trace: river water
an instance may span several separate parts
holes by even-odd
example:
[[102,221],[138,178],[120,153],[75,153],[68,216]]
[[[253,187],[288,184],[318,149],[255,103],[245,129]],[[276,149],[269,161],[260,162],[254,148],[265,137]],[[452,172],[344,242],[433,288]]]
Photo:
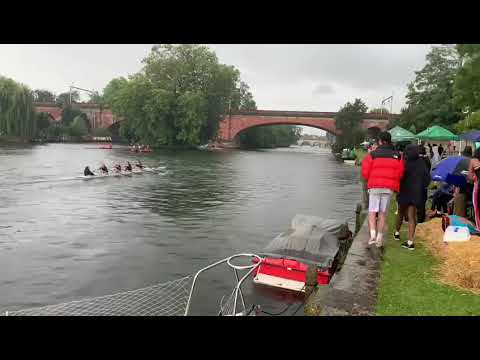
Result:
[[[328,150],[301,147],[260,151],[234,151],[216,152],[188,151],[162,151],[138,156],[119,146],[111,150],[101,150],[90,144],[50,144],[32,146],[0,147],[0,312],[59,303],[139,288],[180,278],[224,257],[243,252],[257,252],[279,233],[285,231],[296,213],[348,220],[353,228],[355,204],[361,197],[358,168],[336,162]],[[213,315],[217,313],[221,297],[229,294],[233,285],[233,273],[224,267],[212,271],[201,278],[192,303],[192,314]],[[118,161],[135,160],[139,158],[149,167],[164,167],[156,173],[86,180],[70,179],[82,174],[86,164],[96,169],[103,160],[109,165]],[[282,292],[251,285],[250,280],[245,289],[247,303],[261,304],[263,308],[274,312],[300,300]]]

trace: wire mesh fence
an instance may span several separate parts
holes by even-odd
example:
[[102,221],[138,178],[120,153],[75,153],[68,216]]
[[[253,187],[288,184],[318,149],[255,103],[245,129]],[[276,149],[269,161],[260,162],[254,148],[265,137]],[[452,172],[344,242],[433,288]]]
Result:
[[191,288],[193,277],[192,275],[186,277],[168,282],[134,290],[98,297],[84,299],[76,301],[41,307],[5,312],[4,316],[184,316]]

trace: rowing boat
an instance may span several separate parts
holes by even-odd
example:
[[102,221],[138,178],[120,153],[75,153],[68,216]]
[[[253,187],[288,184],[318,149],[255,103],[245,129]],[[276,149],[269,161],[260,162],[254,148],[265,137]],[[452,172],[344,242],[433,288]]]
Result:
[[123,171],[123,170],[119,172],[114,170],[110,170],[108,174],[99,173],[92,176],[86,176],[84,175],[80,177],[79,178],[87,180],[98,178],[122,176],[128,176],[136,174],[141,174],[145,172],[154,172],[160,170],[165,169],[164,165],[163,167],[151,168],[146,167],[142,170],[136,169],[131,170],[133,171]]

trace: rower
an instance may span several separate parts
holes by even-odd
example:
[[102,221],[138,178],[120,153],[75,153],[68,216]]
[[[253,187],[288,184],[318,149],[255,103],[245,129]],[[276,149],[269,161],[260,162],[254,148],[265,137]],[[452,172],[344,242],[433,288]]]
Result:
[[117,172],[121,172],[121,166],[120,164],[116,164],[115,166],[114,164],[114,170]]
[[140,169],[143,169],[144,167],[140,160],[137,160],[137,164],[135,166]]
[[102,171],[102,173],[107,174],[108,174],[108,169],[104,163],[103,163],[101,167],[98,169]]
[[131,163],[127,161],[127,166],[125,166],[124,170],[127,171],[132,171],[132,167]]
[[89,168],[89,166],[86,166],[84,170],[84,176],[95,176],[95,175]]

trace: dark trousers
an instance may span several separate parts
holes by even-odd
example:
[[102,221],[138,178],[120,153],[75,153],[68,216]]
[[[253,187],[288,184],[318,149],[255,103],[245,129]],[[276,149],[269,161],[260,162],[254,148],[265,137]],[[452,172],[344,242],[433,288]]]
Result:
[[440,191],[436,191],[432,197],[432,201],[431,210],[436,210],[440,211],[444,213],[447,213],[448,207],[448,202],[454,197],[450,194],[448,194]]
[[426,217],[426,207],[425,209],[426,200],[421,206],[417,207],[417,223],[422,223],[425,221]]

